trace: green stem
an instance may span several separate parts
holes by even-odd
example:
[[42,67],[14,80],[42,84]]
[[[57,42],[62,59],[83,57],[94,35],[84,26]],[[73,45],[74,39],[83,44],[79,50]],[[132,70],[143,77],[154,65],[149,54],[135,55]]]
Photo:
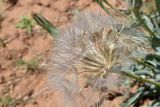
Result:
[[135,79],[141,82],[146,82],[154,85],[160,88],[160,83],[152,80],[150,79],[143,78],[132,73],[127,72],[123,71],[122,73],[127,76]]

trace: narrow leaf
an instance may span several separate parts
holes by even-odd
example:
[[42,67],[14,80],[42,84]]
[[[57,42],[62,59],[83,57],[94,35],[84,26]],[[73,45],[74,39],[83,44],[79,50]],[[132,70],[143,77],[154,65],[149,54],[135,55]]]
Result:
[[134,105],[143,95],[142,96],[144,88],[140,88],[137,93],[130,98],[122,107],[130,107],[131,105],[135,106]]
[[103,5],[102,0],[95,0],[104,11],[110,15],[112,14],[109,12],[108,8],[107,8]]
[[52,36],[56,38],[59,36],[59,33],[58,29],[45,18],[42,16],[38,14],[33,14],[33,17],[36,22],[46,30],[52,35],[50,36]]

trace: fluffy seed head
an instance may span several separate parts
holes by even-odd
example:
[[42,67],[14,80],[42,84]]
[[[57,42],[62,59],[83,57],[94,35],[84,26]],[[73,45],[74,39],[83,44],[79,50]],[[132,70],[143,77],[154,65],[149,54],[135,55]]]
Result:
[[50,61],[49,66],[50,70],[49,77],[49,83],[54,87],[52,88],[58,90],[63,93],[66,98],[63,98],[67,101],[68,107],[77,107],[76,101],[77,102],[78,97],[80,97],[88,102],[93,99],[86,100],[91,97],[85,94],[85,89],[89,88],[91,93],[92,92],[105,93],[111,91],[119,92],[119,88],[123,87],[123,82],[124,84],[125,77],[120,74],[120,71],[124,69],[129,69],[133,61],[132,60],[134,56],[132,53],[138,50],[138,48],[141,48],[142,43],[144,43],[143,39],[139,39],[143,36],[140,32],[133,28],[130,28],[119,22],[112,20],[108,17],[103,15],[86,12],[87,13],[81,13],[73,24],[62,32],[60,37],[56,41],[55,46],[53,50],[53,55]]

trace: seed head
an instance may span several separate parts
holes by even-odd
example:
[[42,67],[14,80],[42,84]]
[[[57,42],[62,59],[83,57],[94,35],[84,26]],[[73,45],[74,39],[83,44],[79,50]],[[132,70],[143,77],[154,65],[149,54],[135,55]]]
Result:
[[[119,92],[119,88],[123,87],[124,80],[127,79],[120,74],[123,69],[127,69],[129,70],[132,64],[134,55],[132,53],[136,51],[140,48],[142,48],[142,44],[144,43],[144,39],[140,39],[143,35],[138,31],[134,28],[130,28],[119,22],[119,23],[115,20],[111,20],[109,17],[93,13],[87,12],[82,14],[78,15],[78,19],[69,27],[62,32],[60,37],[56,41],[55,46],[53,50],[53,55],[49,64],[50,73],[49,74],[49,81],[53,88],[59,91],[64,94],[66,102],[65,106],[72,107],[77,107],[77,99],[81,99],[84,100],[90,104],[94,101],[94,97],[91,98],[87,93],[91,92],[100,94],[109,92],[114,91],[120,93],[124,92]],[[85,89],[91,90],[85,93]],[[98,98],[95,99],[98,100]]]

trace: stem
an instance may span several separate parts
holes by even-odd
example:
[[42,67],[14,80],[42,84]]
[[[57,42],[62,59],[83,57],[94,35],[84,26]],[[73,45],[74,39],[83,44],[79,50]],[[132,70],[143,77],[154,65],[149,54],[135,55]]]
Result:
[[150,79],[143,78],[132,73],[127,72],[123,71],[122,72],[123,74],[127,76],[135,79],[141,82],[146,82],[154,85],[160,88],[160,83],[152,80]]

